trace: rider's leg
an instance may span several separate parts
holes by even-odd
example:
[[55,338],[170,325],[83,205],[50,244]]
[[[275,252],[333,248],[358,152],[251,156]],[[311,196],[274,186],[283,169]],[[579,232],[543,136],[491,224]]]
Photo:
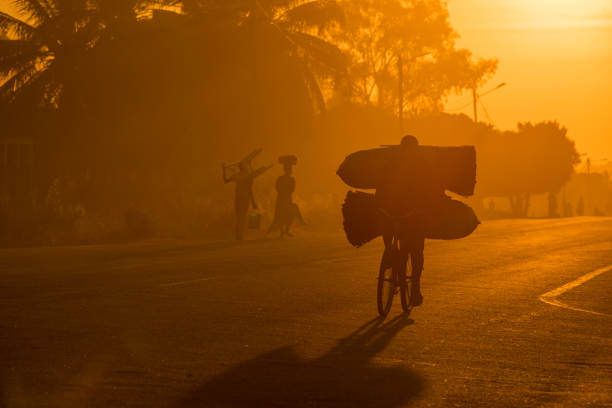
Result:
[[423,297],[420,290],[420,281],[424,263],[424,237],[419,237],[411,240],[412,241],[411,250],[412,273],[411,282],[411,302],[413,306],[417,306],[423,303]]
[[393,229],[392,225],[389,225],[383,221],[381,225],[383,240],[385,246],[385,250],[383,256],[383,263],[387,267],[391,267],[392,261],[392,254],[391,250],[393,245]]
[[400,250],[399,254],[400,260],[400,266],[402,270],[406,271],[408,259],[409,254],[411,253],[410,248],[411,247],[405,246],[403,241],[400,241]]
[[389,248],[392,246],[393,234],[394,230],[393,229],[393,224],[389,221],[383,218],[379,218],[380,228],[382,232],[383,239],[384,245],[385,243],[385,248]]

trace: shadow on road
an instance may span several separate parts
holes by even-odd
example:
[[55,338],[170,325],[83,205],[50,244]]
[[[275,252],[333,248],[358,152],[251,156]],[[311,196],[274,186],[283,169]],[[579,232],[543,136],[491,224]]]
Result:
[[405,404],[423,389],[424,380],[412,371],[399,367],[385,367],[372,364],[370,360],[385,348],[396,334],[414,321],[404,316],[399,316],[385,323],[381,318],[370,321],[342,340],[321,358],[310,361],[302,360],[291,347],[283,347],[264,354],[215,377],[197,389],[178,405],[182,407],[212,407],[325,406],[352,406],[397,407]]

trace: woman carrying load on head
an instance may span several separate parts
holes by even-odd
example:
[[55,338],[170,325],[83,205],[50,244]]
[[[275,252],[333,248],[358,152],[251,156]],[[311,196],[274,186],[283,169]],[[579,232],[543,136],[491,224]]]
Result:
[[300,223],[305,224],[298,207],[293,201],[292,196],[295,189],[295,179],[292,175],[292,167],[297,164],[297,157],[293,155],[279,156],[279,163],[283,165],[284,169],[284,174],[278,177],[276,184],[277,198],[274,219],[267,233],[280,229],[280,237],[286,236],[293,237],[293,235],[290,231],[290,227],[295,217]]

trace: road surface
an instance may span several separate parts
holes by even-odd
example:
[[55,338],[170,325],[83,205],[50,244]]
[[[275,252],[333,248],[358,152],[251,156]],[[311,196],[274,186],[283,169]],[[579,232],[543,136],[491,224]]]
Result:
[[425,304],[403,317],[398,299],[386,320],[377,319],[375,300],[376,273],[383,243],[373,242],[360,249],[351,248],[342,234],[304,233],[292,240],[258,238],[243,242],[154,241],[122,245],[0,250],[0,407],[356,407],[612,407],[612,269],[612,218],[581,218],[549,220],[508,220],[484,222],[471,237],[457,241],[427,241],[423,285]]

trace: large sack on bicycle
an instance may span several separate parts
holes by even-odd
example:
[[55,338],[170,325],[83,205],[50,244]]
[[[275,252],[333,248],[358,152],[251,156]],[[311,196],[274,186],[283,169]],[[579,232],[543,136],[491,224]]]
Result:
[[358,247],[376,238],[382,234],[381,227],[378,220],[378,212],[373,194],[362,192],[349,191],[346,196],[345,201],[342,207],[344,229],[348,240],[353,246]]
[[[414,219],[407,219],[402,221],[404,229],[417,228],[422,230],[425,238],[448,240],[459,239],[470,235],[480,223],[471,207],[460,201],[448,197],[431,204],[427,212],[416,215]],[[377,209],[374,194],[350,191],[346,195],[345,201],[342,207],[344,229],[348,240],[353,246],[358,247],[376,238],[382,234],[380,222],[381,213]]]
[[[417,149],[425,164],[424,173],[430,175],[432,179],[440,180],[444,189],[466,197],[473,195],[476,181],[476,153],[473,146],[418,146]],[[397,146],[387,147],[358,151],[347,156],[336,172],[344,182],[351,187],[362,189],[375,189],[382,178],[387,164],[392,161],[399,150]]]
[[423,223],[423,230],[425,238],[434,239],[451,240],[463,238],[471,234],[480,223],[476,215],[471,207],[460,201],[451,199],[450,197],[432,205],[429,212],[425,213],[421,219]]

